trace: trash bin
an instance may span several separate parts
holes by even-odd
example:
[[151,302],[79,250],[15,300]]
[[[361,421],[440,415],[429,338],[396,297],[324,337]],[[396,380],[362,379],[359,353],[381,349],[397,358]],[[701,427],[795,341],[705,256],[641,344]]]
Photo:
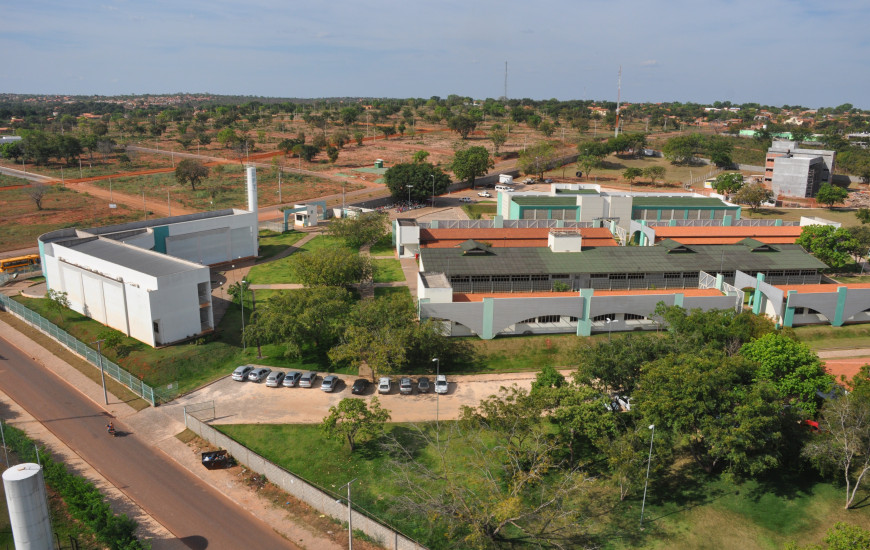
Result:
[[201,453],[201,462],[208,470],[222,469],[228,467],[230,462],[227,450],[220,450]]

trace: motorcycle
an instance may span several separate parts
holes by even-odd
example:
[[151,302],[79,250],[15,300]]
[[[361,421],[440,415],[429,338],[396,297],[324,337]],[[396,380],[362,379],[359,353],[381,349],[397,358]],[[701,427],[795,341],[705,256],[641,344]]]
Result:
[[111,424],[110,424],[106,426],[107,429],[107,433],[113,437],[116,437],[116,431],[113,425]]

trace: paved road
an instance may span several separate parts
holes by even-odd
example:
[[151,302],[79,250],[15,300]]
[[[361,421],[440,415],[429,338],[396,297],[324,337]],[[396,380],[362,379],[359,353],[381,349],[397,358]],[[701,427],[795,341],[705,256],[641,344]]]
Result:
[[19,404],[114,485],[125,493],[191,549],[205,550],[248,548],[265,549],[298,548],[267,526],[171,460],[142,441],[120,422],[114,422],[120,436],[112,439],[104,432],[107,419],[105,411],[0,337],[0,389]]
[[0,173],[7,175],[24,179],[39,183],[52,183],[58,180],[50,176],[46,176],[12,168],[0,167]]

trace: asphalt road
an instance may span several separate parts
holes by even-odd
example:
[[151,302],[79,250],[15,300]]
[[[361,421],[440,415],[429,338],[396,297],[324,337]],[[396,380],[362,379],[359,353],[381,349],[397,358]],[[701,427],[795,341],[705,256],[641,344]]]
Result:
[[106,412],[55,375],[0,337],[0,388],[75,452],[177,537],[187,547],[195,550],[236,549],[293,549],[297,547],[276,533],[271,528],[188,472],[169,458],[140,440],[121,422],[114,422],[119,437],[110,438],[104,429],[109,420]]

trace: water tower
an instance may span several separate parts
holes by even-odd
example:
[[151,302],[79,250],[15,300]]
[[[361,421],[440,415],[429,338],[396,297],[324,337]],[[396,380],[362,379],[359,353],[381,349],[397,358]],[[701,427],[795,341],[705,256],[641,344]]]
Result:
[[42,468],[38,464],[24,463],[8,468],[2,475],[14,541],[16,550],[54,550],[54,545],[46,491]]

